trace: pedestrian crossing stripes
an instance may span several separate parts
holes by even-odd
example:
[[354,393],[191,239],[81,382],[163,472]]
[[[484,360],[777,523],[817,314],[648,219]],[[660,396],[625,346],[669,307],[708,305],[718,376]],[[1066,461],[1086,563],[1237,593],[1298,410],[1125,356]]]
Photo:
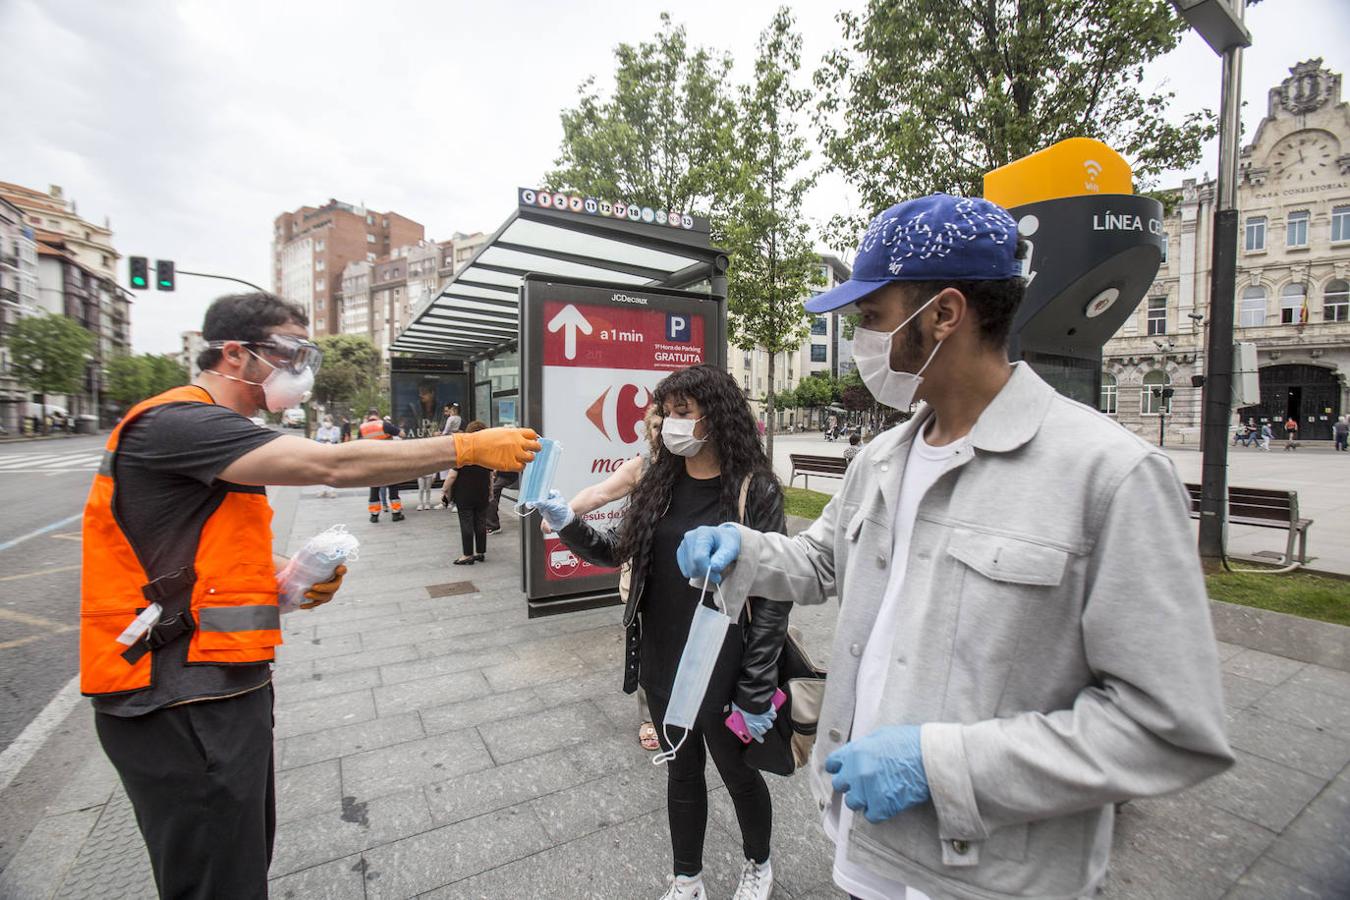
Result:
[[95,472],[98,468],[102,455],[102,450],[46,454],[0,454],[0,475],[11,473],[38,473],[57,474],[71,472]]

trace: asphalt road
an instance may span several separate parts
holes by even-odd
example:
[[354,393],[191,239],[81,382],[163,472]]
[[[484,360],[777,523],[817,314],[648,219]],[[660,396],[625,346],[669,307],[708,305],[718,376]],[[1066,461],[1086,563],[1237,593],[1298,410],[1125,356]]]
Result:
[[80,515],[105,437],[93,436],[19,443],[0,443],[0,496],[4,515],[0,516],[0,748],[2,752],[78,671],[78,636],[80,533]]

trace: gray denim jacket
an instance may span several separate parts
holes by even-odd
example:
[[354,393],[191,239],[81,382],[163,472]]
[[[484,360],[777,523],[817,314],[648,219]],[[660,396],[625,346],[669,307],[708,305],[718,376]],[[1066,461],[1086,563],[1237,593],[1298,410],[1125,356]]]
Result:
[[[933,800],[875,826],[854,816],[849,858],[876,872],[943,898],[1080,897],[1091,894],[1105,873],[1112,838],[1113,802],[1179,790],[1225,770],[1234,761],[1226,737],[1216,646],[1182,486],[1168,458],[1099,413],[1058,394],[1024,364],[1016,364],[1011,379],[975,424],[969,445],[920,501],[908,553],[904,607],[892,643],[880,723],[923,725],[920,742]],[[811,528],[794,538],[744,530],[741,557],[726,577],[721,596],[734,606],[746,595],[817,604],[838,593],[840,607],[814,757],[808,768],[812,789],[823,809],[833,796],[824,758],[851,738],[858,665],[886,590],[898,496],[912,437],[932,416],[923,407],[910,422],[876,438],[849,467],[842,489]]]

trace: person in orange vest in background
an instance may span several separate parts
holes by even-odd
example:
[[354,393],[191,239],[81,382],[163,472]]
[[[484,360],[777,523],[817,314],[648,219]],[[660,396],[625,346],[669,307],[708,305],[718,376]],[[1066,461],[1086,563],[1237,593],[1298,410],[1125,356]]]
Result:
[[[133,406],[110,435],[84,511],[80,633],[81,691],[92,698],[97,734],[133,805],[161,897],[265,898],[275,828],[271,664],[281,635],[276,574],[287,560],[273,555],[272,514],[263,485],[362,486],[395,482],[451,466],[477,464],[496,469],[520,470],[540,446],[530,429],[495,429],[416,441],[322,444],[257,426],[248,419],[263,408],[276,412],[300,404],[307,395],[323,355],[307,337],[307,318],[301,307],[261,292],[223,297],[212,304],[205,317],[198,379]],[[339,566],[330,582],[313,585],[302,608],[310,609],[332,600],[346,570]]]
[[[392,513],[392,520],[396,522],[405,520],[397,483],[384,487],[376,485],[370,487],[368,510],[371,523],[378,523],[383,506],[381,495],[382,490],[387,490],[389,506]],[[363,440],[390,440],[400,437],[400,429],[387,419],[381,419],[378,409],[372,407],[368,409],[366,418],[359,428],[359,437]]]

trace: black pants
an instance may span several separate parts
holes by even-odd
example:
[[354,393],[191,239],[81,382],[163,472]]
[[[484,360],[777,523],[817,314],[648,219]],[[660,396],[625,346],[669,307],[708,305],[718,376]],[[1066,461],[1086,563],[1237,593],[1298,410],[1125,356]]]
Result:
[[[708,791],[705,776],[706,757],[710,752],[733,803],[741,831],[744,856],[761,864],[769,858],[772,826],[772,805],[769,791],[761,773],[744,762],[743,744],[723,723],[725,716],[710,712],[701,713],[695,726],[673,759],[666,764],[668,783],[668,815],[674,859],[674,875],[692,876],[701,872],[707,816]],[[663,752],[670,749],[661,727],[669,699],[648,691],[648,700]],[[683,732],[672,728],[671,737],[678,743]]]
[[491,484],[491,492],[485,516],[486,525],[488,529],[495,530],[500,528],[499,504],[502,492],[506,488],[518,482],[519,474],[512,472],[507,473],[495,472]]
[[463,556],[486,553],[487,526],[486,515],[488,507],[485,503],[471,506],[459,501],[457,507],[462,540]]
[[129,719],[100,713],[94,717],[100,743],[113,764],[132,803],[150,858],[161,899],[267,898],[267,879],[276,827],[273,752],[272,690],[271,685],[236,697],[179,705]]

